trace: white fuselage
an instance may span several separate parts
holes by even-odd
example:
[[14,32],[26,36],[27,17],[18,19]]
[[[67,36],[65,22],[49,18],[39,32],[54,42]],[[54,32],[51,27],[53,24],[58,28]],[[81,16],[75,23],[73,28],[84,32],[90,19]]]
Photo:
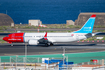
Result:
[[[83,39],[87,39],[87,36],[86,38],[85,33],[48,33],[47,35],[47,39],[51,42],[68,42],[77,41]],[[24,42],[28,42],[30,40],[38,40],[44,37],[45,33],[25,33],[24,36]]]

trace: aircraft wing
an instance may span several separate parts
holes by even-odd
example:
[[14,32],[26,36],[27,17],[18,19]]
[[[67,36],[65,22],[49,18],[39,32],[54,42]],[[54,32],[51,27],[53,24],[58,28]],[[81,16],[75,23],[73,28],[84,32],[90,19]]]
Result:
[[45,43],[43,44],[47,43],[51,43],[47,38],[47,31],[45,35],[45,36],[37,41],[40,43]]
[[97,33],[92,33],[92,36],[94,36],[97,35],[95,36],[100,35],[105,35],[105,33],[99,32],[95,32]]
[[48,44],[46,45],[50,44],[48,45],[54,45],[52,44],[56,41],[55,40],[48,38],[47,37],[47,31],[45,35],[45,36],[37,41],[42,44]]
[[48,39],[46,40],[43,38],[42,38],[37,41],[40,43],[48,43]]

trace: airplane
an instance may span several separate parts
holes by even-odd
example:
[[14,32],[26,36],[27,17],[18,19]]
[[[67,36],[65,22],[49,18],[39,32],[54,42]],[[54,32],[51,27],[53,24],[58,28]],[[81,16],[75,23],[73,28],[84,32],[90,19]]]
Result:
[[39,25],[39,27],[48,27],[45,25]]
[[77,41],[89,38],[90,37],[94,36],[98,33],[92,33],[93,29],[96,16],[94,13],[92,16],[91,14],[91,16],[83,26],[82,28],[76,31],[69,33],[46,33],[48,32],[44,33],[14,33],[10,34],[2,39],[5,41],[6,41],[11,44],[14,43],[29,43],[27,44],[32,45],[45,44],[46,47],[50,46],[57,42],[70,42]]

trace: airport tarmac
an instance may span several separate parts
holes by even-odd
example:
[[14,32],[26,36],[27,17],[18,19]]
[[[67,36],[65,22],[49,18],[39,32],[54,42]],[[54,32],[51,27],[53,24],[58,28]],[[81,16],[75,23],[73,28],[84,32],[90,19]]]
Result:
[[65,49],[65,53],[73,53],[88,52],[94,52],[101,51],[105,51],[105,44],[103,43],[104,44],[100,43],[101,44],[93,43],[73,43],[75,44],[71,43],[62,43],[56,44],[53,46],[45,47],[42,45],[38,45],[34,46],[36,45],[32,46],[28,45],[25,47],[25,45],[23,44],[14,44],[12,47],[10,44],[4,43],[5,44],[0,44],[0,56],[5,56],[20,55],[25,55],[25,49],[26,47],[27,49],[27,55],[35,55],[50,54],[62,54],[63,52],[64,47]]

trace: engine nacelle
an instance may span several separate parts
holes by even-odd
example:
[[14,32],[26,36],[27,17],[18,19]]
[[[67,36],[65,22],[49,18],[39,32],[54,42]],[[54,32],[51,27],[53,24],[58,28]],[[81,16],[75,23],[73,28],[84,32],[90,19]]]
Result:
[[29,40],[28,44],[29,42],[29,45],[37,45],[39,42],[36,40]]

